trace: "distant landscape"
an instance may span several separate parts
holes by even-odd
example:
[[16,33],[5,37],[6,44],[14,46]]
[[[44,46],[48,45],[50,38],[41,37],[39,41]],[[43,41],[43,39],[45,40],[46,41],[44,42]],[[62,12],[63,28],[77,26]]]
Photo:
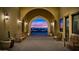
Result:
[[46,35],[44,36],[48,35],[48,28],[31,28],[31,35]]
[[48,25],[47,21],[42,18],[38,18],[34,20],[33,21],[31,25],[31,35],[48,35]]
[[48,28],[31,28],[31,31],[34,32],[47,32],[48,30]]

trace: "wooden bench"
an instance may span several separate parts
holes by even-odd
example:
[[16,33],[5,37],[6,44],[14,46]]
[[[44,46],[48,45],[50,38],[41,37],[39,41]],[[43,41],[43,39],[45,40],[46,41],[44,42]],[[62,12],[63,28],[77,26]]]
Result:
[[26,37],[25,33],[17,33],[15,36],[15,42],[20,42],[26,38]]
[[77,35],[71,35],[69,43],[66,45],[73,50],[79,50],[79,36]]
[[54,35],[54,39],[58,40],[56,41],[61,41],[62,39],[62,33],[58,33]]

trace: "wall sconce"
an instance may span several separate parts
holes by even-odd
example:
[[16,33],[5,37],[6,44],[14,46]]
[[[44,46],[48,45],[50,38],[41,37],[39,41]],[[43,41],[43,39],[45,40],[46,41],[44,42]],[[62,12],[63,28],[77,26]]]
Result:
[[18,18],[17,21],[18,31],[22,31],[21,30],[22,20],[21,22]]
[[25,22],[24,24],[27,25],[29,23]]
[[21,22],[18,18],[17,21],[18,25],[20,23],[22,23],[22,20]]
[[5,12],[2,14],[2,18],[4,21],[9,19],[10,18],[7,12]]
[[10,16],[6,15],[5,14],[4,19],[8,20],[10,18],[8,17]]
[[2,14],[2,18],[4,25],[5,30],[7,25],[7,24],[9,17],[9,16],[7,12],[3,12]]
[[7,20],[9,19],[9,16],[7,12],[5,12],[4,15],[4,19]]
[[52,22],[51,25],[54,26],[54,22]]

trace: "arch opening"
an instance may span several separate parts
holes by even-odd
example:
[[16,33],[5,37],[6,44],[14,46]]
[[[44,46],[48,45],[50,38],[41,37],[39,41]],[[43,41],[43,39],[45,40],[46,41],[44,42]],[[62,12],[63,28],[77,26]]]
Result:
[[25,21],[30,22],[31,19],[35,17],[40,15],[48,19],[50,23],[51,22],[55,20],[55,16],[49,11],[47,9],[41,8],[35,8],[37,9],[33,9],[26,14],[25,15],[23,18],[23,20],[27,20]]
[[29,27],[30,31],[30,35],[33,35],[31,36],[36,35],[34,36],[38,35],[36,36],[40,35],[47,36],[48,34],[48,28],[49,30],[48,26],[49,28],[48,22],[45,18],[41,17],[37,17],[35,18],[31,21],[30,22]]
[[[53,33],[53,29],[52,28],[51,23],[54,22],[55,18],[54,15],[50,14],[52,13],[50,12],[49,11],[44,9],[41,9],[37,8],[39,9],[34,9],[28,12],[23,18],[22,33],[23,32],[25,32],[29,35],[31,35],[32,30],[31,32],[32,29],[31,28],[32,21],[33,21],[37,18],[41,18],[47,21],[48,27],[47,31],[47,35],[50,35],[50,32],[52,34]],[[29,23],[26,25],[26,29],[28,29],[24,31],[25,27],[24,26],[24,22]],[[42,29],[42,31],[43,31],[43,30]],[[42,34],[41,33],[41,35],[42,35]]]

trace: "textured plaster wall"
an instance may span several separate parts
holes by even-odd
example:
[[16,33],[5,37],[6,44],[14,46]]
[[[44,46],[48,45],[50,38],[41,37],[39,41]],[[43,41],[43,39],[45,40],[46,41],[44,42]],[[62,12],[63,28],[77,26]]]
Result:
[[10,8],[8,11],[10,18],[8,24],[8,29],[11,33],[13,37],[18,31],[18,26],[17,21],[19,12],[18,14],[18,10],[20,9],[16,8]]
[[2,18],[2,11],[0,7],[0,41],[3,40],[7,40],[7,36],[8,38],[7,34],[7,30],[4,30],[7,28],[4,28],[4,22]]
[[[59,8],[55,7],[49,8],[43,8],[45,7],[41,8],[41,9],[45,9],[49,11],[51,14],[52,12],[52,14],[55,18],[56,20],[59,19]],[[28,7],[24,8],[20,8],[20,12],[21,16],[20,15],[21,19],[30,11],[34,9],[38,9],[36,8],[31,7]]]
[[6,26],[4,28],[4,23],[2,17],[2,10],[0,8],[0,40],[8,40],[8,30],[10,32],[12,36],[16,35],[14,34],[17,33],[18,29],[17,21],[18,13],[18,8],[6,8],[7,12],[8,12],[9,18],[7,22],[5,24]]
[[60,17],[63,17],[64,20],[63,31],[64,29],[63,33],[63,37],[65,37],[65,17],[68,16],[69,16],[69,38],[71,35],[72,33],[73,35],[72,30],[72,16],[70,15],[74,14],[79,11],[79,8],[77,7],[64,7],[60,8]]
[[65,16],[76,12],[79,11],[79,8],[77,7],[61,7],[60,10],[60,14],[61,16]]

